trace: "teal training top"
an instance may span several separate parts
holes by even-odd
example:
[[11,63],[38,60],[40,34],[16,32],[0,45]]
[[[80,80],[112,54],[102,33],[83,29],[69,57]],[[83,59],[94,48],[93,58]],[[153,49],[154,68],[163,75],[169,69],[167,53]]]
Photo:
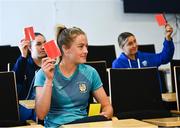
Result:
[[[58,65],[55,65],[54,77],[53,80],[52,95],[50,109],[47,115],[44,120],[45,127],[58,127],[63,124],[68,123],[77,119],[79,119],[87,116],[87,111],[88,101],[90,94],[90,92],[92,92],[96,90],[102,86],[102,83],[99,75],[96,70],[92,67],[88,65],[83,64],[79,64],[76,70],[72,76],[68,78],[63,75],[60,70]],[[44,86],[45,79],[45,75],[42,69],[40,69],[36,74],[34,86],[36,87],[39,86]]]

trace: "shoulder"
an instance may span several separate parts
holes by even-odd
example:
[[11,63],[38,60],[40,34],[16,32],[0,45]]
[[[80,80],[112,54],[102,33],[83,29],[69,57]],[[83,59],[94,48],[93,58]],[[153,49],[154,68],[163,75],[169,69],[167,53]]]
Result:
[[138,51],[137,53],[137,57],[140,58],[149,57],[147,56],[157,55],[155,53],[151,53]]
[[39,69],[36,73],[36,77],[43,77],[44,75],[44,73],[42,69]]
[[96,69],[89,65],[85,64],[79,64],[79,70],[84,72],[88,72],[86,71],[91,72],[95,72],[96,70]]
[[114,60],[112,64],[112,68],[122,68],[127,67],[125,65],[127,64],[128,60],[128,59],[124,54],[123,52],[118,58]]

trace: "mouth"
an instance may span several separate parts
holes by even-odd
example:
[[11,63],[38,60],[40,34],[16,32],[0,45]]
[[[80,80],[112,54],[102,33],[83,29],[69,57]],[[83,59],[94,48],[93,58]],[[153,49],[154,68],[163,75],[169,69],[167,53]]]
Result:
[[81,58],[86,59],[88,57],[86,56],[81,56]]
[[133,51],[137,51],[137,48],[132,48]]
[[42,54],[46,54],[46,52],[44,51],[39,52]]

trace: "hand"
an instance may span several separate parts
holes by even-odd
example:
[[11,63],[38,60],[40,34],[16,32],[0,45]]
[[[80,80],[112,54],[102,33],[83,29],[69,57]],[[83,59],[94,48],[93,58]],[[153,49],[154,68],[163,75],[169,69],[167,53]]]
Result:
[[28,54],[29,44],[30,46],[30,41],[28,41],[24,39],[22,39],[18,46],[20,50],[22,57],[26,58]]
[[111,119],[112,117],[112,113],[105,112],[101,112],[100,115],[101,115],[107,118],[107,119]]
[[46,76],[46,80],[47,79],[52,81],[54,76],[54,69],[55,65],[54,67],[55,60],[53,59],[49,59],[51,58],[47,57],[42,59],[42,63],[41,67],[44,72]]
[[166,40],[170,41],[171,40],[171,36],[173,32],[173,28],[168,24],[165,25],[165,30],[166,34],[165,37],[166,35]]

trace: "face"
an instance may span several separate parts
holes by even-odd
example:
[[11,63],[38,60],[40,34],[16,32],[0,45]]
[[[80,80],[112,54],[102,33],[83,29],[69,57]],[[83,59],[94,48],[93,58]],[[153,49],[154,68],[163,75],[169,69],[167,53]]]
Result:
[[88,50],[87,51],[88,44],[87,37],[85,35],[81,34],[81,35],[76,36],[73,42],[72,42],[70,47],[66,49],[64,53],[64,57],[65,57],[71,61],[72,63],[77,64],[85,63],[86,61]]
[[133,36],[129,36],[131,37],[128,37],[127,41],[124,45],[122,49],[123,49],[124,53],[128,56],[133,56],[137,53],[138,47],[136,40],[137,39]]
[[31,45],[30,49],[32,58],[38,59],[42,59],[42,58],[46,57],[46,52],[45,54],[44,46],[43,46],[46,41],[44,37],[40,35],[39,35],[35,37],[35,41],[32,42]]

